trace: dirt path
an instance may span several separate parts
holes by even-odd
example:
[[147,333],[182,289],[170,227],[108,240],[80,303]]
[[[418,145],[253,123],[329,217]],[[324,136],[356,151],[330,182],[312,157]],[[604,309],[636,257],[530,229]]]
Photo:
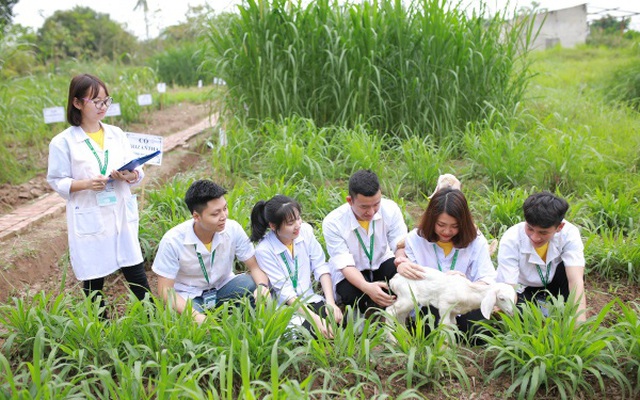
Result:
[[[32,294],[43,289],[60,290],[60,283],[65,280],[67,288],[78,284],[71,271],[65,271],[67,252],[67,230],[64,212],[59,212],[52,217],[29,226],[26,230],[0,241],[0,302],[6,302],[10,297]],[[210,111],[206,106],[184,103],[146,114],[142,123],[127,127],[127,131],[168,136],[197,124],[205,119]],[[164,181],[178,172],[188,169],[199,161],[197,139],[193,139],[164,154],[161,168],[153,166],[145,169],[147,175],[144,186],[136,190],[140,191]],[[43,174],[25,184],[13,187],[6,185],[0,188],[0,197],[2,201],[1,211],[6,214],[51,192]],[[116,274],[111,280],[119,280]]]

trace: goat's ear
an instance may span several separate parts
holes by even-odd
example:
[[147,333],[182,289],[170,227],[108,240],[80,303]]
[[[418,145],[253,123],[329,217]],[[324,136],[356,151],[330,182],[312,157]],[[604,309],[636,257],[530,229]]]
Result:
[[480,308],[482,314],[485,319],[490,319],[493,309],[496,303],[496,295],[495,291],[489,291],[483,299],[481,303]]

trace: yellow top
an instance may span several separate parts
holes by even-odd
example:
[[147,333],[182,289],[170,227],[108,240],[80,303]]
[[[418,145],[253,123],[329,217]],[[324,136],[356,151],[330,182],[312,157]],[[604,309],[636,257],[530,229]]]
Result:
[[94,141],[99,145],[101,149],[104,149],[104,131],[102,127],[96,132],[89,133],[85,133]]
[[453,249],[453,242],[449,241],[450,242],[445,242],[437,241],[437,245],[443,249],[445,256],[449,256],[448,255]]
[[293,256],[293,241],[291,244],[287,245],[285,245]]
[[204,244],[208,251],[211,252],[212,242],[208,242],[210,243],[206,243]]
[[535,248],[535,250],[544,262],[546,262],[546,258],[549,244],[548,242],[542,246],[538,248]]
[[358,220],[358,223],[368,232],[369,225],[370,221],[364,221]]

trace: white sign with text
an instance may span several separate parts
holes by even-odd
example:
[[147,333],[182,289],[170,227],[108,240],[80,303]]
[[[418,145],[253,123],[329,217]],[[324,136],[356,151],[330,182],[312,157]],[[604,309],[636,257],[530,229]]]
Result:
[[60,122],[65,122],[66,120],[65,110],[64,107],[53,107],[49,108],[44,108],[43,111],[44,121],[46,124]]
[[105,116],[119,116],[121,115],[121,111],[120,104],[118,103],[112,103],[110,107],[108,109],[105,114]]
[[138,96],[138,105],[143,106],[147,106],[152,104],[152,98],[151,94],[143,94]]
[[158,83],[157,86],[157,91],[160,93],[165,93],[166,91],[166,83]]
[[[154,152],[158,150],[163,151],[163,136],[126,132],[132,149],[137,158]],[[146,164],[161,165],[163,152],[147,162]]]

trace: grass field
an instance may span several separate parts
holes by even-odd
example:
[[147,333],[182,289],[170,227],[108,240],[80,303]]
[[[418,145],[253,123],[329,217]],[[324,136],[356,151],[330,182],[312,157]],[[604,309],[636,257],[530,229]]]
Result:
[[[277,308],[273,303],[260,300],[255,308],[217,309],[202,326],[195,324],[187,314],[178,315],[158,303],[139,303],[123,297],[112,303],[123,310],[107,322],[100,319],[95,304],[68,293],[43,293],[0,306],[0,321],[3,327],[0,366],[0,398],[121,398],[124,393],[132,398],[254,399],[325,398],[363,399],[454,398],[636,398],[640,384],[640,304],[616,299],[590,312],[587,322],[578,325],[571,301],[550,304],[551,318],[543,318],[538,308],[530,304],[512,317],[503,316],[487,323],[486,346],[472,347],[454,331],[440,328],[427,335],[378,318],[354,318],[336,331],[334,340],[314,339],[306,332],[292,330],[287,326],[294,307]],[[532,77],[519,99],[507,108],[483,109],[482,116],[417,135],[409,129],[387,129],[372,119],[353,118],[343,124],[328,124],[311,117],[224,116],[228,145],[219,146],[217,134],[209,139],[214,145],[204,164],[145,194],[140,233],[147,259],[151,261],[162,232],[189,217],[181,198],[192,179],[210,176],[227,188],[230,216],[248,229],[249,213],[255,202],[281,192],[301,202],[304,219],[315,226],[317,238],[321,239],[321,219],[344,201],[348,176],[359,168],[371,168],[380,176],[384,195],[400,204],[408,226],[413,227],[441,173],[452,173],[460,178],[478,226],[488,238],[499,238],[506,228],[522,219],[521,203],[532,191],[551,190],[567,198],[571,205],[567,219],[580,226],[587,259],[587,276],[615,287],[637,288],[640,281],[640,258],[638,150],[640,145],[640,116],[633,105],[612,100],[616,74],[638,58],[635,50],[583,48],[551,50],[530,55]],[[386,339],[390,331],[399,340],[397,346]],[[259,96],[252,101],[276,104]],[[356,10],[353,15],[362,16],[371,10]]]

